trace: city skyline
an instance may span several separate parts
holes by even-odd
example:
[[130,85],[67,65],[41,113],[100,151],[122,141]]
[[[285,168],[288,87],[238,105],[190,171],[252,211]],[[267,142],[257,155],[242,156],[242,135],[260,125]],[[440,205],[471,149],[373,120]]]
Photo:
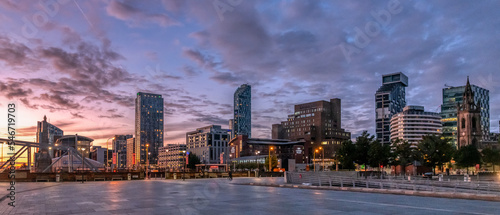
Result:
[[[245,1],[236,5],[229,5],[233,10],[221,12],[211,2],[179,1],[145,3],[112,1],[108,4],[96,1],[80,2],[69,2],[48,8],[23,2],[1,1],[0,6],[0,21],[4,24],[0,28],[0,61],[2,65],[0,85],[0,108],[4,109],[11,100],[18,104],[18,130],[17,139],[31,141],[35,138],[37,122],[46,115],[50,123],[60,128],[68,135],[76,134],[93,138],[94,144],[104,146],[107,139],[116,135],[134,133],[134,99],[137,92],[155,93],[164,96],[164,143],[183,142],[187,131],[213,124],[225,126],[233,114],[233,92],[244,82],[252,86],[252,137],[271,138],[271,124],[279,123],[291,113],[294,105],[330,98],[342,98],[342,126],[356,138],[364,129],[375,135],[374,95],[384,74],[404,72],[412,82],[406,89],[406,105],[420,105],[430,112],[440,112],[444,85],[463,86],[466,76],[470,75],[471,83],[490,91],[490,121],[492,132],[498,132],[500,78],[495,76],[500,65],[500,39],[497,35],[500,18],[496,15],[500,2],[460,2],[453,5],[437,2],[400,2],[400,11],[392,15],[384,29],[373,36],[365,31],[365,25],[378,21],[373,14],[388,9],[388,1],[338,3]],[[358,29],[369,36],[364,46],[346,57],[343,48],[355,47]],[[46,22],[33,23],[32,19],[35,14],[45,14]],[[0,134],[5,137],[7,129],[2,124]],[[2,115],[0,121],[6,121],[6,116]]]

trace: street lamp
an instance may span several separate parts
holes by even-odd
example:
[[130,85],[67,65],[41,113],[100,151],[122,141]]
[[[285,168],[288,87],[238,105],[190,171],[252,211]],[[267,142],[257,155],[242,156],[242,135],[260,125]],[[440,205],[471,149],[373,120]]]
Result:
[[259,171],[259,166],[258,157],[260,153],[260,151],[256,151],[256,162],[258,166],[257,168]]
[[184,155],[184,161],[183,176],[183,180],[185,180],[185,176],[186,162],[186,151],[184,150],[182,151]]
[[314,158],[313,156],[313,160],[314,172],[316,172],[316,169],[315,166],[316,168],[315,163],[315,154],[320,152],[318,151],[320,150],[316,149],[313,154]]
[[149,166],[149,161],[148,157],[149,153],[148,147],[149,149],[149,144],[146,144],[146,176],[149,180],[149,174],[148,170]]
[[114,141],[115,137],[111,137],[113,138],[108,138],[106,142],[106,147],[107,145],[106,150],[106,171],[108,170],[109,164],[109,148],[108,143],[109,139],[113,139]]
[[325,171],[324,156],[324,151],[322,147],[319,147],[319,150],[322,150],[322,161],[323,171]]
[[271,151],[275,149],[274,148],[273,146],[270,146],[269,153],[268,161],[269,163],[269,171],[272,172],[271,167],[272,169],[271,164]]

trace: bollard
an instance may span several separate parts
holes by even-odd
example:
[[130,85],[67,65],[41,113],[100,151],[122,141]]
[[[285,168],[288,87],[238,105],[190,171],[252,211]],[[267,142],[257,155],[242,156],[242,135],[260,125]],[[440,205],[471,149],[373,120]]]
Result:
[[60,182],[60,174],[56,174],[56,182]]
[[127,176],[127,178],[130,182],[131,178],[131,173],[128,173]]

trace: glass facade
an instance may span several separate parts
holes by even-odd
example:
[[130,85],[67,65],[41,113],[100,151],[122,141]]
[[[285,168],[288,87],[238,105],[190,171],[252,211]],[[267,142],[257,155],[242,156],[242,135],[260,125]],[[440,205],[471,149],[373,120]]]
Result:
[[403,111],[403,109],[406,105],[405,93],[405,89],[408,85],[408,77],[402,73],[395,73],[393,74],[383,75],[382,80],[383,80],[383,84],[377,91],[375,95],[376,109],[376,134],[377,140],[384,144],[390,144],[390,121],[392,116]]
[[[452,142],[456,147],[457,141],[457,113],[458,115],[457,106],[458,104],[463,102],[463,95],[465,91],[465,86],[458,87],[449,87],[442,90],[443,99],[443,103],[441,107],[441,113],[443,125],[443,136],[447,137],[452,138]],[[483,135],[483,140],[489,140],[490,127],[489,94],[489,90],[473,85],[471,85],[472,89],[474,93],[474,100],[476,104],[480,104],[481,108],[481,128]]]
[[232,137],[235,137],[237,135],[247,135],[250,139],[251,135],[251,85],[243,84],[235,91],[234,96],[234,117],[232,129]]
[[136,112],[135,121],[136,126],[135,130],[136,140],[136,160],[141,162],[139,164],[146,164],[146,153],[147,148],[145,144],[149,144],[148,151],[149,152],[148,159],[150,165],[156,165],[158,162],[159,148],[163,146],[164,117],[163,110],[163,99],[161,95],[148,93],[138,92],[136,100]]

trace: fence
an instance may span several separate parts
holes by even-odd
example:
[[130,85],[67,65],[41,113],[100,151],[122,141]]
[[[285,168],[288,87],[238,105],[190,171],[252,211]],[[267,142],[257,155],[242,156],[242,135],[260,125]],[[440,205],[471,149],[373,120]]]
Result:
[[478,181],[474,182],[446,181],[422,180],[400,180],[402,179],[393,180],[393,178],[382,179],[350,177],[337,176],[333,174],[326,173],[286,172],[286,177],[287,183],[296,184],[306,184],[314,186],[325,186],[348,187],[368,188],[379,189],[393,189],[419,191],[442,192],[461,192],[481,194],[489,194],[500,195],[500,183],[496,182],[484,182]]

